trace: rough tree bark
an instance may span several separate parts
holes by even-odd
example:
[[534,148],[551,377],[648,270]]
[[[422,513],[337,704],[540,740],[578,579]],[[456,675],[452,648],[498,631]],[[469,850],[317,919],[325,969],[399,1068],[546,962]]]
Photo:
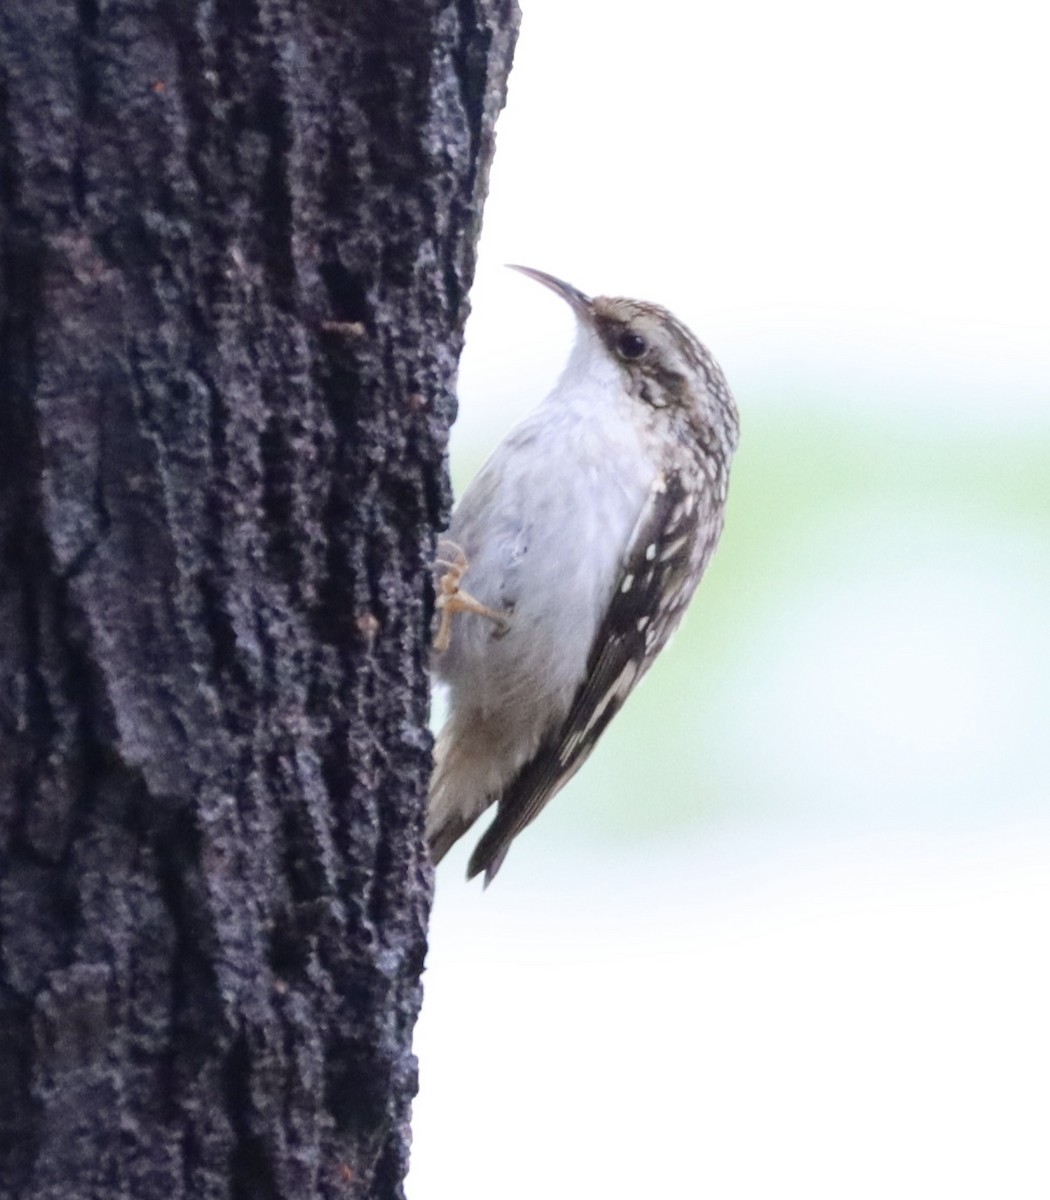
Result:
[[515,0],[4,0],[0,17],[0,1197],[120,1200],[401,1196],[416,1064],[411,1054],[432,882],[420,835],[430,752],[427,715],[428,559],[448,504],[444,456],[481,204],[517,25]]

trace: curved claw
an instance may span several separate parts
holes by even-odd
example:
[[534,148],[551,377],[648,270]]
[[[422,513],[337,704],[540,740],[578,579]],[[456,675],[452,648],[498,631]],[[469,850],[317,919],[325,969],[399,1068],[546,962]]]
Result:
[[509,614],[498,611],[480,602],[460,588],[460,583],[470,566],[460,546],[445,539],[438,545],[452,547],[453,559],[437,558],[434,565],[446,568],[445,572],[437,582],[435,606],[440,615],[440,623],[433,640],[433,650],[439,654],[446,652],[451,642],[452,618],[457,613],[470,613],[484,617],[496,623],[497,629],[495,636],[503,636],[509,628]]

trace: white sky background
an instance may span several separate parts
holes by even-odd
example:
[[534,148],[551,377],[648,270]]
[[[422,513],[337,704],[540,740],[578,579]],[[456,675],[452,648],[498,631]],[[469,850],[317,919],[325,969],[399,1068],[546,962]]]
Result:
[[[748,615],[731,674],[704,677],[704,722],[729,802],[716,821],[638,856],[591,833],[617,758],[596,759],[516,847],[489,892],[462,883],[462,854],[441,868],[418,1046],[423,1084],[416,1110],[411,1200],[565,1197],[1040,1197],[1050,1196],[1050,617],[1050,552],[1028,529],[965,510],[918,510],[889,485],[870,510],[826,513],[827,560],[811,527],[797,550],[811,570]],[[635,295],[665,304],[694,327],[721,360],[742,408],[744,441],[764,420],[823,408],[936,439],[939,431],[1046,439],[1050,426],[1050,20],[1038,5],[684,3],[523,0],[524,21],[492,178],[453,442],[453,464],[473,466],[555,379],[573,334],[568,309],[502,264],[517,261],[549,271],[592,293]],[[642,754],[628,708],[606,737],[632,754]],[[849,795],[849,819],[826,820],[815,794]],[[755,817],[732,797],[767,794],[775,811]]]
[[[654,0],[643,5],[582,0],[527,0],[508,107],[501,119],[462,383],[466,413],[485,407],[523,370],[555,375],[565,353],[551,330],[571,328],[570,317],[537,288],[503,270],[505,261],[540,266],[590,292],[642,296],[667,304],[715,347],[738,391],[771,376],[782,386],[785,372],[829,374],[862,356],[876,377],[899,381],[908,403],[923,403],[912,381],[920,361],[926,382],[958,378],[971,405],[1003,376],[1009,385],[1050,379],[1050,214],[1048,19],[1032,0],[989,7],[914,2],[877,5],[739,3],[706,6]],[[1046,403],[1046,390],[1013,386],[1014,402]],[[957,414],[958,396],[939,394],[938,416]]]

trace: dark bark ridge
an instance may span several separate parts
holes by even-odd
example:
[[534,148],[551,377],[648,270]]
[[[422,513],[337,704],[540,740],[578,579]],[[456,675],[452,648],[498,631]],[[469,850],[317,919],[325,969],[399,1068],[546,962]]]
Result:
[[0,1196],[122,1199],[401,1196],[416,1066],[411,1050],[432,884],[420,830],[431,755],[427,718],[428,563],[449,502],[444,456],[480,212],[518,19],[513,0],[438,3],[259,0],[37,0],[0,9],[0,1081]]

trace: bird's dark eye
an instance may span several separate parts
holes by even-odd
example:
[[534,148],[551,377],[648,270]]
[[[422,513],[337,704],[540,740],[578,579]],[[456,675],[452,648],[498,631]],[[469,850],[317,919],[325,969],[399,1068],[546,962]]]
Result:
[[648,343],[645,338],[634,332],[626,331],[620,335],[617,341],[617,351],[624,359],[636,360],[642,357],[648,349]]

